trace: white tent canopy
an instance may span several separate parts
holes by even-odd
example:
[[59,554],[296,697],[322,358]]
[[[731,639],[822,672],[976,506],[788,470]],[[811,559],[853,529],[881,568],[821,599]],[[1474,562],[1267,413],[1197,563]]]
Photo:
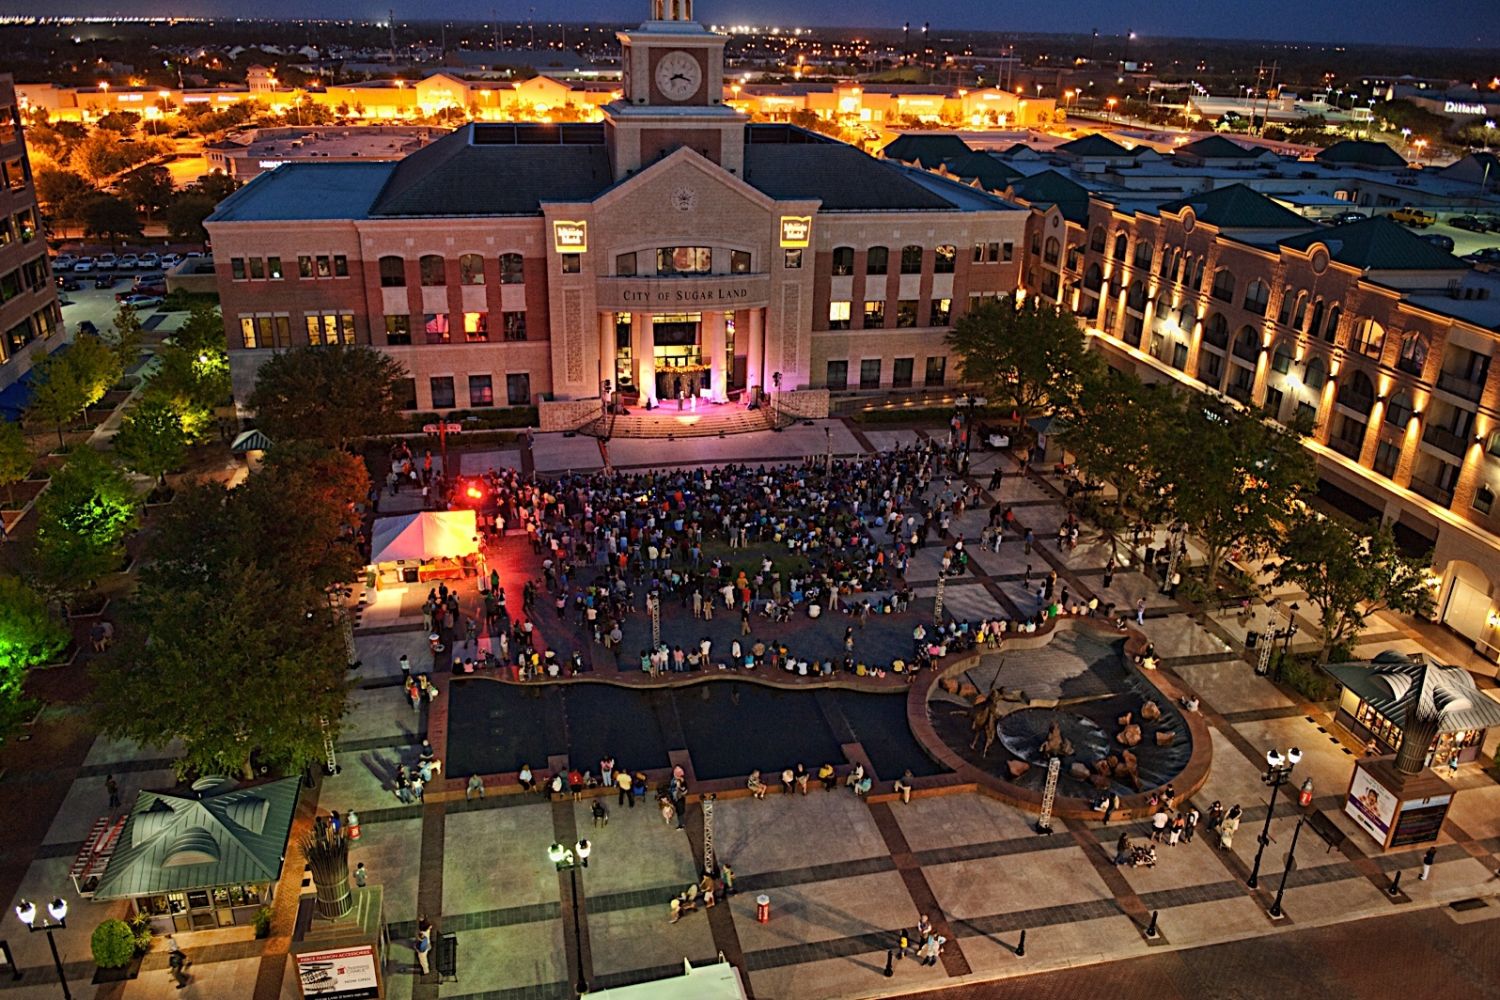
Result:
[[724,961],[696,968],[684,959],[684,975],[595,992],[589,995],[596,1000],[744,1000],[745,994],[737,968]]
[[442,557],[462,557],[478,552],[476,516],[473,510],[428,511],[378,518],[373,524],[371,564],[376,564],[407,560],[432,559]]

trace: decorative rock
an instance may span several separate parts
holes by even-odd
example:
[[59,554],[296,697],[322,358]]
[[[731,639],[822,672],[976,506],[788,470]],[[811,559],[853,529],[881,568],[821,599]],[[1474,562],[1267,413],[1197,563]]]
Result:
[[1132,747],[1138,745],[1143,738],[1140,726],[1136,725],[1127,725],[1116,735],[1116,741],[1123,746],[1128,747]]
[[980,698],[980,694],[976,686],[972,683],[964,682],[959,687],[957,694],[959,698],[977,704]]
[[1117,724],[1123,727],[1128,726],[1133,722],[1133,713],[1125,713],[1117,718]]
[[1175,731],[1165,730],[1167,731],[1158,731],[1155,735],[1156,745],[1162,747],[1171,746],[1175,739]]
[[952,694],[956,694],[959,690],[960,682],[957,678],[949,677],[940,678],[939,684],[940,688],[946,692]]
[[1090,783],[1097,789],[1104,790],[1109,788],[1110,784],[1110,780],[1109,776],[1101,774],[1093,774],[1090,779]]
[[1143,705],[1140,712],[1141,717],[1143,721],[1153,721],[1161,718],[1161,710],[1154,701],[1148,700]]
[[1007,765],[1009,773],[1012,778],[1019,778],[1029,771],[1030,766],[1027,762],[1018,760],[1010,760]]
[[1069,768],[1069,774],[1074,780],[1083,781],[1088,781],[1091,773],[1088,767],[1084,764],[1080,762],[1073,762]]

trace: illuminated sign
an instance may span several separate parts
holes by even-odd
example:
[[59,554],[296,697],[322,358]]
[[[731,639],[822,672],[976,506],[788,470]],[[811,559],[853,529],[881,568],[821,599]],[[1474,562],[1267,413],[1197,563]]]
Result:
[[808,216],[782,216],[780,220],[780,247],[785,248],[806,248],[810,246],[810,235],[812,218]]
[[1476,104],[1451,101],[1446,101],[1444,105],[1444,112],[1452,114],[1483,115],[1487,113],[1487,107],[1482,104]]
[[555,251],[559,253],[585,253],[587,249],[587,223],[583,221],[568,221],[558,220],[553,223]]
[[261,170],[273,170],[283,165],[287,161],[281,160],[259,160],[259,166]]

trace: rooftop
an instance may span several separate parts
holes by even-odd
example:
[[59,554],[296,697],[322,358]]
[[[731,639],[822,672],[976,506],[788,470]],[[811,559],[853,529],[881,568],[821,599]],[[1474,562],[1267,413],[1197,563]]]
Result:
[[1160,210],[1176,213],[1190,207],[1198,219],[1220,228],[1275,229],[1314,229],[1313,223],[1243,184],[1236,183],[1160,205]]
[[1316,158],[1320,163],[1354,165],[1386,169],[1405,168],[1407,164],[1404,158],[1386,143],[1370,140],[1343,140],[1332,145],[1317,154]]
[[1021,179],[1010,186],[1014,195],[1037,207],[1044,208],[1057,205],[1067,221],[1083,224],[1087,222],[1089,191],[1057,170],[1047,170],[1032,176]]
[[1451,254],[1422,239],[1404,227],[1384,217],[1376,217],[1327,228],[1322,228],[1280,240],[1279,245],[1304,251],[1315,243],[1325,244],[1332,259],[1346,265],[1367,270],[1438,270],[1463,271],[1469,266]]
[[885,158],[916,164],[928,169],[935,169],[947,160],[964,156],[971,152],[970,146],[957,136],[945,133],[904,133],[881,149],[881,155]]
[[1095,133],[1055,146],[1057,152],[1076,158],[1093,157],[1129,157],[1135,155],[1133,151],[1100,133]]

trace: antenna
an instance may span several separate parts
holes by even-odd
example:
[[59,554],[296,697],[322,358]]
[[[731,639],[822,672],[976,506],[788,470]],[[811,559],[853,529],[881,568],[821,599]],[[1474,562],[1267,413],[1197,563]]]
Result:
[[390,39],[390,45],[393,64],[395,62],[397,53],[394,13],[394,9],[388,9],[388,24]]
[[493,34],[493,47],[498,52],[501,46],[501,27],[498,18],[498,13],[492,8]]

